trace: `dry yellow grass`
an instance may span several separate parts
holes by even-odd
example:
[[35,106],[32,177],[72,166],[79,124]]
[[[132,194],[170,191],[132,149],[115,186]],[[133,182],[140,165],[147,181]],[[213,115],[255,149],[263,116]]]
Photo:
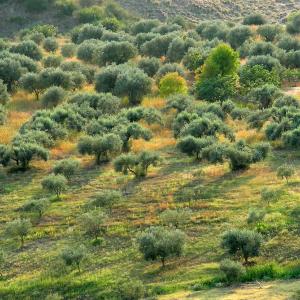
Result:
[[51,158],[57,159],[58,158],[62,158],[71,154],[74,154],[76,149],[76,143],[71,141],[61,141],[60,143],[53,148],[51,150]]
[[[173,136],[171,131],[169,129],[165,128],[160,128],[160,131],[157,127],[156,130],[151,129],[153,130],[151,131],[155,132],[155,136],[149,141],[146,141],[141,139],[137,140],[134,140],[133,143],[132,148],[134,152],[138,152],[146,150],[152,151],[156,151],[170,146],[174,146],[176,143],[176,141]],[[155,124],[151,126],[155,128]]]
[[142,106],[150,108],[162,109],[165,105],[165,99],[159,97],[153,98],[147,97],[149,98],[145,98],[142,103]]
[[12,139],[15,135],[19,129],[30,117],[30,113],[24,112],[19,112],[13,111],[8,114],[8,119],[5,125],[4,126],[0,126],[0,143],[4,144],[8,144]]

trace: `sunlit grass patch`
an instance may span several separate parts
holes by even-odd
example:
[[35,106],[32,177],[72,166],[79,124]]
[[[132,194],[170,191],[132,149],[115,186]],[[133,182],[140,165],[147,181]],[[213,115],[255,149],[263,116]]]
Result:
[[26,112],[22,112],[12,111],[13,112],[9,112],[7,121],[6,121],[5,125],[1,126],[0,127],[0,143],[7,144],[8,144],[17,133],[20,127],[30,118],[30,114]]
[[146,97],[142,102],[142,106],[151,108],[150,107],[158,109],[162,109],[165,105],[166,102],[165,99],[158,97]]

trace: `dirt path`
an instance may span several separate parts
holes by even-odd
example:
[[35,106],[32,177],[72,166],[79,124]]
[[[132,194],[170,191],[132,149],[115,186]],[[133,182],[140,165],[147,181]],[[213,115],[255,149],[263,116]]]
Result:
[[296,292],[300,292],[300,280],[291,280],[289,281],[275,281],[264,283],[259,283],[243,285],[235,288],[219,288],[211,289],[206,291],[194,292],[179,292],[175,294],[161,297],[160,300],[186,300],[190,299],[207,300],[269,300],[275,300],[300,299],[300,293],[298,298],[294,297]]

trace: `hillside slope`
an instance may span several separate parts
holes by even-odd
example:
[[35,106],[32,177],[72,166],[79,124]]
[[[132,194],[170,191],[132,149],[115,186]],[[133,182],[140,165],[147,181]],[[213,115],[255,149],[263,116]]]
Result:
[[148,17],[150,18],[155,17],[162,18],[170,16],[183,15],[192,20],[221,19],[232,20],[241,18],[241,17],[254,12],[266,13],[271,20],[282,20],[287,16],[289,12],[300,8],[300,2],[293,0],[268,0],[264,1],[256,0],[247,1],[239,0],[235,1],[221,0],[172,0],[168,1],[160,0],[161,1],[148,0],[142,1],[142,5],[139,0],[117,0],[121,4],[132,11],[136,11],[144,17]]

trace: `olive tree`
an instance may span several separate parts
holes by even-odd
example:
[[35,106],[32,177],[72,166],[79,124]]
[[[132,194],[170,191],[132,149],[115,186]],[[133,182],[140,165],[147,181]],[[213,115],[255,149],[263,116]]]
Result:
[[39,100],[40,95],[45,89],[44,85],[39,74],[33,73],[25,73],[20,79],[20,84],[24,90],[28,91],[30,93],[34,93],[36,97],[36,100]]
[[94,57],[97,63],[101,66],[103,66],[114,63],[117,64],[122,64],[126,62],[130,59],[135,57],[137,54],[137,50],[134,45],[129,42],[125,41],[121,42],[111,41],[113,42],[109,42],[103,46],[99,52],[97,50],[95,53],[95,57]]
[[63,191],[66,190],[67,183],[67,179],[62,175],[58,174],[59,175],[53,175],[51,174],[43,179],[42,181],[42,185],[43,189],[55,194],[58,200],[59,198],[60,200],[60,196]]
[[300,33],[300,13],[298,12],[292,14],[288,17],[288,21],[286,27],[288,33],[292,34],[296,34]]
[[29,219],[23,219],[17,218],[19,219],[16,219],[7,223],[5,231],[8,236],[14,238],[19,238],[21,243],[21,247],[25,246],[24,245],[24,241],[27,235],[29,234],[32,227],[32,225]]
[[49,88],[48,88],[42,96],[41,99],[41,101],[44,107],[48,108],[52,108],[56,106],[61,102],[63,101],[66,95],[66,91],[61,87],[53,86]]
[[160,220],[163,226],[164,225],[169,226],[173,226],[176,228],[177,228],[188,223],[190,221],[191,215],[191,211],[187,209],[169,209],[167,210],[166,210],[159,215]]
[[49,37],[45,39],[43,43],[43,47],[46,51],[50,52],[54,52],[58,49],[59,45],[55,38],[53,37]]
[[72,43],[68,43],[64,44],[61,48],[61,53],[63,57],[68,58],[75,56],[76,52],[76,45]]
[[88,205],[88,206],[92,207],[96,207],[107,208],[111,214],[111,212],[114,205],[121,201],[122,197],[122,195],[120,191],[114,190],[104,190],[99,193],[96,194],[90,201]]
[[35,158],[39,158],[45,161],[47,161],[49,156],[49,151],[42,146],[37,144],[33,142],[22,141],[20,142],[16,142],[10,147],[8,147],[8,151],[10,154],[10,160],[12,160],[16,162],[17,166],[19,166],[24,170],[28,169],[29,167],[30,162]]
[[56,175],[61,174],[67,178],[69,181],[73,175],[74,176],[79,169],[80,165],[79,161],[75,159],[69,158],[70,159],[65,159],[61,160],[54,165],[53,170],[54,174]]
[[244,258],[245,264],[249,264],[249,258],[254,257],[259,255],[260,249],[262,242],[262,236],[258,233],[253,231],[247,230],[239,230],[236,229],[227,231],[223,236],[221,246],[228,251],[229,254],[234,255],[242,256]]
[[279,189],[275,189],[264,187],[261,191],[261,200],[269,205],[271,203],[269,202],[274,202],[279,200],[282,194],[282,191]]
[[241,25],[234,27],[228,32],[227,39],[231,46],[236,49],[241,46],[244,42],[252,36],[252,33],[250,27],[244,25]]
[[37,44],[33,41],[29,40],[25,40],[16,45],[11,47],[10,50],[11,52],[16,53],[22,54],[31,58],[38,61],[42,59],[42,53]]
[[151,165],[155,166],[160,162],[160,158],[158,154],[151,152],[147,152],[145,151],[138,154],[129,153],[127,154],[123,154],[118,157],[114,160],[114,167],[116,172],[121,172],[125,175],[129,173],[129,172],[133,174],[137,177],[145,177],[147,174],[148,170]]
[[131,105],[136,105],[141,103],[142,99],[146,94],[150,92],[151,88],[151,79],[141,70],[137,68],[131,68],[133,69],[128,69],[118,75],[114,89],[114,93],[118,96],[127,96],[128,100]]
[[190,156],[195,156],[197,160],[201,158],[201,156],[202,150],[211,145],[216,141],[213,137],[209,137],[197,138],[190,135],[188,135],[179,140],[178,144],[177,142],[177,147],[181,152],[186,154]]
[[14,84],[19,80],[24,70],[21,65],[20,62],[11,58],[0,58],[0,78],[3,82],[3,83],[7,85],[7,89],[10,93],[11,92]]
[[10,99],[10,96],[7,90],[7,86],[8,85],[4,84],[3,80],[0,79],[0,105],[4,105],[8,103]]
[[273,42],[278,34],[281,32],[281,27],[277,25],[268,24],[260,26],[257,30],[257,33],[263,37],[266,41]]
[[102,210],[96,208],[92,210],[81,215],[79,219],[79,224],[82,231],[88,236],[94,239],[95,240],[97,240],[100,235],[105,233],[107,229],[106,223],[107,219],[107,218],[106,214],[101,211]]
[[126,152],[130,151],[131,147],[132,140],[141,138],[147,141],[149,141],[152,137],[152,133],[149,129],[145,128],[137,123],[133,122],[135,123],[126,124],[120,128],[118,126],[116,129],[116,134],[119,134],[123,144],[121,149],[125,152]]
[[269,84],[265,84],[250,91],[249,96],[250,99],[254,102],[258,104],[260,109],[265,109],[271,107],[276,98],[280,95],[280,91],[279,90],[276,86]]
[[112,133],[110,134],[106,134],[102,136],[98,136],[92,137],[93,136],[88,136],[81,138],[78,144],[78,150],[80,154],[84,155],[88,154],[89,155],[94,155],[96,158],[96,164],[98,165],[102,162],[106,162],[110,160],[114,156],[121,152],[122,146],[122,141],[118,135]]
[[149,77],[153,77],[156,74],[160,67],[160,61],[159,59],[154,57],[149,57],[151,58],[146,57],[141,59],[138,64],[138,67],[146,73]]
[[0,105],[0,125],[4,125],[6,121],[7,117],[7,111],[5,107],[1,104]]
[[48,200],[46,199],[36,199],[34,200],[30,200],[24,203],[24,204],[21,208],[22,211],[27,212],[37,213],[40,219],[50,204]]
[[62,259],[66,266],[76,266],[79,272],[81,271],[80,266],[83,259],[84,259],[86,255],[86,251],[85,247],[81,245],[82,246],[69,246],[62,250],[60,254],[61,259]]
[[277,169],[277,176],[278,178],[285,179],[288,184],[289,182],[289,178],[290,178],[295,174],[295,170],[293,166],[288,164],[285,164],[281,166]]
[[253,14],[248,15],[244,18],[243,23],[245,25],[262,25],[266,23],[267,23],[266,17],[261,14],[257,13],[255,13]]
[[165,266],[165,262],[167,258],[174,257],[178,257],[182,255],[185,242],[185,234],[181,231],[177,229],[167,229],[160,227],[150,227],[138,236],[139,251],[143,254],[145,260],[155,260],[160,259],[163,267]]

